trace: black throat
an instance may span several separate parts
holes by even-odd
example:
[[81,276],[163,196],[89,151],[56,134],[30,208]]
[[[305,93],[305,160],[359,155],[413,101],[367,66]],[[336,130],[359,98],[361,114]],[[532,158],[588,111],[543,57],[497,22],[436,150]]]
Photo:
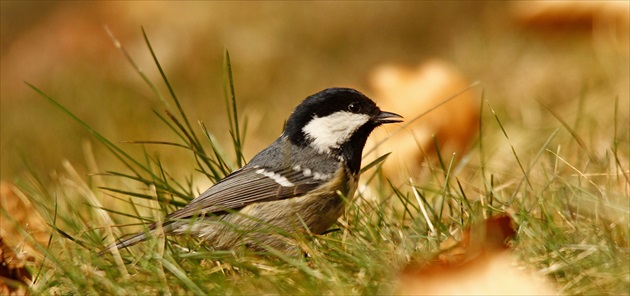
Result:
[[358,175],[361,167],[362,153],[364,147],[366,143],[367,139],[370,134],[377,126],[371,123],[367,123],[358,129],[350,138],[346,143],[342,144],[337,152],[341,157],[345,160],[348,167],[353,174]]

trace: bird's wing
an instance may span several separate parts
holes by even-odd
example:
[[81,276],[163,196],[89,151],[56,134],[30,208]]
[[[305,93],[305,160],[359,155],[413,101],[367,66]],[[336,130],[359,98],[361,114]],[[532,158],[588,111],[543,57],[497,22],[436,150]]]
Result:
[[181,219],[203,214],[214,213],[230,210],[238,209],[253,203],[257,202],[277,200],[302,195],[320,186],[324,181],[308,176],[301,171],[293,170],[289,168],[277,171],[272,171],[256,167],[245,167],[234,172],[207,190],[184,207],[168,215],[166,219]]

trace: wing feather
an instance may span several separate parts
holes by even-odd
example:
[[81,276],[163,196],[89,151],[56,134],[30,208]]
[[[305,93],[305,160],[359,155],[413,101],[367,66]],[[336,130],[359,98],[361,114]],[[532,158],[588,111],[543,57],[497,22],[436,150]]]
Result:
[[255,202],[259,202],[277,200],[302,195],[320,186],[324,181],[316,179],[306,175],[301,171],[296,171],[289,168],[274,172],[277,176],[281,176],[287,179],[292,186],[283,186],[273,178],[258,172],[260,168],[252,167],[245,167],[234,172],[204,192],[184,207],[168,215],[167,219],[180,219],[202,214],[222,212],[222,211],[239,209]]

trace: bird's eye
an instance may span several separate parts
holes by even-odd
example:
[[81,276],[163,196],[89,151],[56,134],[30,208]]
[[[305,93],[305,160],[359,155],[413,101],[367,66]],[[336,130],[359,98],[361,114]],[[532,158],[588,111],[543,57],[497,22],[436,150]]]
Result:
[[347,108],[348,108],[348,111],[355,113],[359,112],[360,108],[360,105],[358,103],[354,102],[352,103],[350,103]]

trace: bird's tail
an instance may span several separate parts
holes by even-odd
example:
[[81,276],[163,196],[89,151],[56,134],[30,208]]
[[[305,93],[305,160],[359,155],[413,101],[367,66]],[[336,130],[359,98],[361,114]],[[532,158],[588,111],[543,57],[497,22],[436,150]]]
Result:
[[[99,252],[99,255],[102,255],[106,253],[110,252],[115,249],[122,249],[136,244],[145,240],[149,237],[149,232],[153,235],[161,235],[162,231],[158,232],[156,223],[149,225],[147,232],[145,231],[134,234],[106,247]],[[163,225],[165,232],[169,226],[167,223]]]

